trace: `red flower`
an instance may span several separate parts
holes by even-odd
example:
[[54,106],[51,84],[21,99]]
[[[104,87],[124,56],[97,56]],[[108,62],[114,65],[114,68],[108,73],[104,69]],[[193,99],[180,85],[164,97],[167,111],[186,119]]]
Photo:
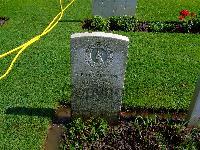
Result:
[[181,16],[185,17],[189,15],[191,13],[187,10],[181,10],[180,13]]
[[185,16],[181,16],[183,15],[179,16],[179,20],[182,21],[185,19]]

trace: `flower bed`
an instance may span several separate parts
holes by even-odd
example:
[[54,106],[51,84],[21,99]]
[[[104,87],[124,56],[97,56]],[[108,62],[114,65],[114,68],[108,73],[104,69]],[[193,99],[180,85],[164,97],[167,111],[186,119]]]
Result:
[[171,119],[165,119],[157,117],[153,119],[148,118],[136,117],[131,119],[131,121],[127,121],[127,119],[123,119],[119,125],[114,127],[112,126],[108,126],[107,122],[101,119],[97,120],[91,119],[86,122],[84,122],[79,118],[68,125],[65,131],[64,142],[61,148],[64,149],[109,149],[116,149],[120,150],[133,149],[186,149],[191,148],[196,149],[200,149],[200,129],[194,128],[188,128],[184,125],[184,121],[178,121]]
[[164,21],[166,22],[156,21],[151,22],[149,21],[140,21],[135,18],[136,17],[130,16],[119,16],[121,17],[116,16],[108,18],[103,18],[100,16],[94,16],[93,18],[89,18],[85,19],[82,23],[82,28],[85,29],[95,31],[115,31],[136,32],[169,32],[174,33],[172,32],[179,33],[200,33],[200,19],[195,13],[191,12],[191,13],[187,10],[184,10],[180,11],[179,21]]

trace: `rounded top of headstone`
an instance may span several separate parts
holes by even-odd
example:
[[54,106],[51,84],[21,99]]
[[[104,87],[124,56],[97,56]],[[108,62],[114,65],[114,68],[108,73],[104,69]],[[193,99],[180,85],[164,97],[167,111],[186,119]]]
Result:
[[110,33],[100,32],[96,32],[88,33],[90,32],[86,32],[84,33],[76,33],[71,35],[71,38],[75,38],[86,37],[103,37],[117,39],[125,41],[129,42],[127,41],[129,41],[128,37],[116,34]]

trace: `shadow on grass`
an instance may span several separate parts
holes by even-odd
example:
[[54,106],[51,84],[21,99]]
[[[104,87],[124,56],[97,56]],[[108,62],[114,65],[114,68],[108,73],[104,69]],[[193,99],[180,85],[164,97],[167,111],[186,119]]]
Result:
[[64,84],[61,89],[60,92],[61,90],[61,99],[59,100],[59,104],[57,108],[53,109],[54,108],[39,108],[23,107],[10,107],[6,109],[5,114],[20,115],[33,116],[44,117],[49,118],[54,121],[56,119],[55,114],[58,108],[59,110],[60,106],[65,106],[69,108],[71,107],[71,104],[69,100],[65,100],[67,99],[66,96],[67,98],[66,91],[69,90],[67,89],[72,87],[68,87],[67,83],[64,83]]
[[19,107],[10,107],[12,108],[7,108],[5,114],[21,115],[34,116],[43,117],[47,117],[53,119],[55,112],[55,110],[51,108],[35,108]]
[[5,114],[19,115],[32,116],[36,116],[41,117],[50,118],[52,123],[55,124],[64,124],[64,125],[69,123],[70,121],[71,116],[71,112],[69,103],[62,102],[64,103],[60,103],[59,107],[57,109],[47,108],[35,108],[17,107],[13,107],[6,109]]

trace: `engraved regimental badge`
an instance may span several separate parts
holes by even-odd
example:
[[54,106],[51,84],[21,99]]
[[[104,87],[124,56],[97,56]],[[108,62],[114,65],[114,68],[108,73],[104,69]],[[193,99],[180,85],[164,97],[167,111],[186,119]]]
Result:
[[99,42],[98,42],[95,44],[90,46],[86,49],[85,54],[86,56],[85,57],[86,61],[90,66],[95,67],[105,67],[110,64],[113,59],[113,53],[108,47],[104,45],[104,46]]

